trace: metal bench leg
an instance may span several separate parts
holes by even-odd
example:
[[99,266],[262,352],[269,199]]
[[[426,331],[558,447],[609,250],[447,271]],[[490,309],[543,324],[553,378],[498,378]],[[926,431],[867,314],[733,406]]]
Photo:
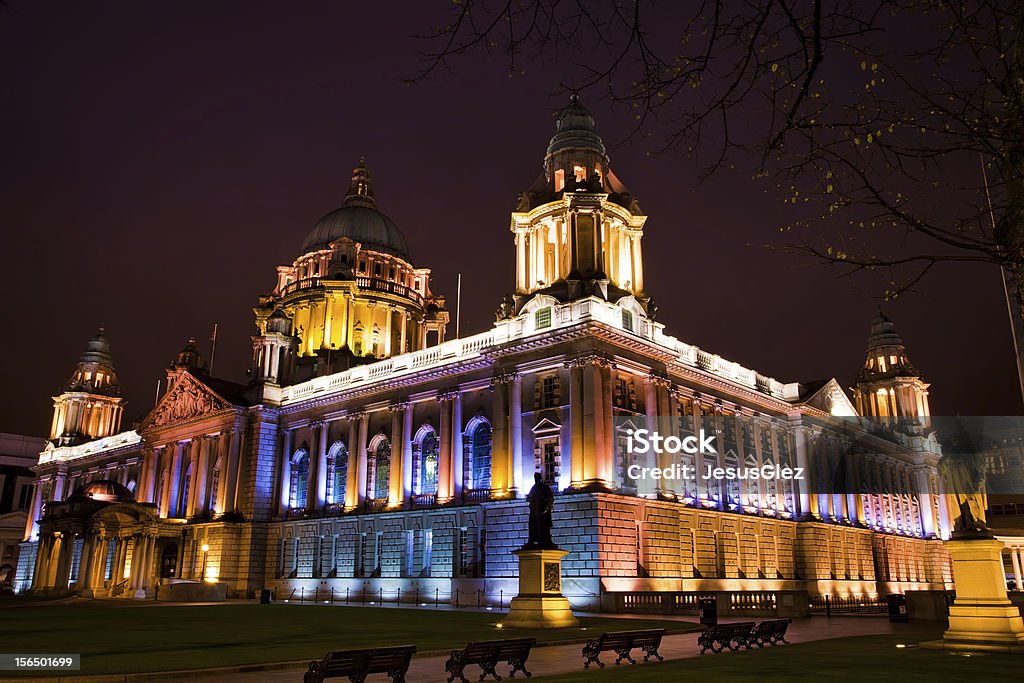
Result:
[[501,680],[501,677],[496,672],[497,661],[496,661],[482,662],[479,664],[483,673],[482,673],[479,680],[482,681],[489,675],[493,676],[495,680]]
[[528,679],[532,674],[525,667],[525,658],[514,658],[507,661],[507,663],[512,667],[509,676],[510,678],[514,678],[517,671],[522,671]]
[[615,651],[618,656],[615,663],[618,664],[624,659],[628,661],[632,664],[637,663],[630,656],[630,648],[623,648],[615,650]]
[[645,663],[651,656],[656,657],[659,661],[663,661],[664,658],[659,654],[658,650],[658,646],[654,645],[647,645],[643,648],[645,653],[644,656]]
[[393,669],[388,672],[388,676],[392,679],[393,683],[405,683],[405,670],[401,669]]

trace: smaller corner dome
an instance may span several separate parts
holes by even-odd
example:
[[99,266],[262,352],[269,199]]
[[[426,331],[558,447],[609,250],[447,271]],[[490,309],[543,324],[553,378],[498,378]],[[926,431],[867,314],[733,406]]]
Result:
[[128,488],[117,482],[109,480],[97,480],[85,484],[74,491],[68,500],[90,500],[99,502],[110,503],[135,502],[135,496]]
[[882,347],[903,346],[903,341],[896,331],[894,323],[879,310],[877,317],[872,321],[867,350],[877,349]]
[[328,248],[331,242],[346,237],[361,244],[363,249],[382,252],[409,261],[408,250],[405,237],[394,221],[377,208],[371,176],[362,159],[353,171],[350,187],[342,206],[321,218],[307,236],[303,246],[303,253]]
[[80,362],[85,363],[96,363],[106,365],[112,365],[111,347],[109,341],[106,337],[104,328],[100,328],[95,336],[90,339],[85,350],[80,358]]
[[590,112],[579,100],[578,96],[574,94],[570,99],[569,105],[560,112],[556,124],[556,134],[551,138],[547,151],[548,156],[565,149],[587,149],[598,153],[603,157],[608,156],[602,140],[596,131],[596,123]]

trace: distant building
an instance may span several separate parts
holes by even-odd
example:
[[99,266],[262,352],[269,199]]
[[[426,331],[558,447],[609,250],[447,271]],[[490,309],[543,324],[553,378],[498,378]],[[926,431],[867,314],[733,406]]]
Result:
[[32,502],[35,475],[30,468],[36,464],[39,454],[46,442],[41,438],[12,434],[0,433],[0,590],[11,589],[18,560],[19,545],[24,537],[27,515]]
[[[120,431],[121,399],[107,337],[97,334],[56,403],[52,434],[37,463],[38,483],[18,572],[19,589],[73,589],[92,595],[146,597],[173,580],[224,582],[236,596],[269,586],[280,595],[371,593],[411,601],[421,595],[456,602],[460,591],[492,601],[515,592],[517,565],[512,552],[526,541],[526,494],[537,472],[556,490],[554,540],[565,549],[565,592],[575,606],[637,605],[654,592],[805,590],[812,594],[863,596],[951,585],[949,562],[939,540],[950,533],[937,478],[938,445],[928,426],[928,387],[910,363],[890,320],[878,317],[852,402],[837,380],[786,384],[668,335],[645,286],[643,244],[647,220],[634,194],[614,174],[590,113],[575,98],[560,115],[539,176],[512,212],[509,256],[516,262],[514,290],[500,303],[494,327],[464,338],[446,339],[446,300],[430,291],[430,270],[414,264],[401,231],[378,207],[367,166],[357,165],[344,203],[313,226],[296,259],[277,268],[272,290],[258,299],[250,383],[212,378],[193,339],[167,369],[167,391],[135,431]],[[770,466],[806,471],[805,479],[645,479],[639,474],[674,460],[629,452],[631,431],[644,428],[685,439],[706,431],[717,447],[679,460],[697,470]],[[664,297],[672,306],[686,306],[689,296],[714,296],[715,282],[689,283]],[[861,425],[856,416],[878,417],[885,431]]]

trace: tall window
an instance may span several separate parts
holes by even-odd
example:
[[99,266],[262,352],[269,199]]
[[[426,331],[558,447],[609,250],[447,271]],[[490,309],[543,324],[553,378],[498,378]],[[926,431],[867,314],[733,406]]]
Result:
[[306,507],[307,503],[307,493],[309,473],[309,457],[307,449],[300,449],[293,457],[292,463],[291,480],[290,507],[302,509]]
[[348,453],[345,444],[339,441],[332,446],[329,452],[329,468],[331,476],[330,495],[330,503],[344,503],[345,501],[348,470]]
[[439,442],[436,432],[429,430],[423,436],[420,443],[420,452],[418,472],[419,476],[418,493],[423,494],[437,494],[438,474]]
[[543,482],[550,486],[557,486],[560,472],[560,437],[556,435],[536,439],[535,452],[535,471],[541,473]]
[[184,517],[188,508],[189,493],[192,475],[192,467],[190,463],[186,469],[182,478],[182,486],[179,498],[180,502],[178,513],[178,517]]
[[559,406],[559,387],[558,378],[555,374],[541,379],[539,386],[539,403],[538,407],[541,409],[547,409]]
[[381,438],[373,452],[373,467],[371,473],[371,488],[374,499],[387,499],[389,494],[391,449],[390,442],[385,438]]
[[492,433],[491,426],[485,422],[481,422],[472,433],[471,446],[472,489],[491,489],[491,463]]

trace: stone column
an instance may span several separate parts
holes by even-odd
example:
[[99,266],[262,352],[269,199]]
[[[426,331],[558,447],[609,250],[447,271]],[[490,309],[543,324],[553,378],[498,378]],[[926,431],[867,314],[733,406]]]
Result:
[[38,545],[31,585],[33,589],[43,589],[47,588],[47,578],[49,571],[49,560],[52,549],[52,535],[49,534],[45,535],[40,535]]
[[569,467],[571,473],[570,486],[577,489],[582,488],[584,479],[583,437],[584,433],[583,416],[583,368],[585,364],[581,359],[577,358],[564,364],[569,369],[570,443],[569,454],[570,458]]
[[[582,451],[579,455],[582,459],[582,486],[603,489],[610,489],[609,470],[614,471],[608,461],[612,456],[610,445],[607,443],[611,412],[611,404],[605,381],[613,365],[608,359],[592,354],[584,359],[582,401]],[[577,453],[572,455],[575,462]]]
[[87,532],[84,536],[83,544],[76,587],[80,590],[87,588],[91,585],[91,582],[95,552],[95,533]]
[[514,373],[510,388],[509,405],[509,432],[511,447],[513,498],[519,493],[525,494],[532,485],[532,473],[527,474],[523,470],[522,400],[522,377],[520,373]]
[[65,532],[60,539],[59,552],[57,566],[57,570],[54,582],[54,589],[63,590],[67,589],[69,582],[71,569],[75,535],[69,532]]
[[922,466],[917,468],[915,474],[917,494],[922,523],[923,536],[926,538],[934,538],[936,535],[936,526],[934,516],[933,502],[927,468]]
[[216,436],[204,435],[198,441],[199,458],[197,462],[198,470],[194,466],[192,478],[195,482],[195,500],[192,506],[193,514],[203,514],[208,511],[209,480],[211,469],[211,453]]
[[290,508],[291,504],[291,466],[292,430],[282,425],[281,432],[281,449],[280,460],[281,464],[279,481],[280,487],[279,509],[282,514],[286,514]]
[[1022,566],[1020,554],[1021,552],[1021,547],[1011,546],[1009,548],[1014,575],[1016,591],[1020,591],[1024,590],[1024,582],[1021,575]]
[[809,490],[816,478],[808,467],[807,446],[807,438],[811,429],[798,424],[794,429],[796,458],[797,467],[802,468],[805,474],[805,480],[794,480],[795,487],[798,492],[799,510],[797,515],[801,518],[820,518],[817,506],[817,493]]
[[[645,379],[645,402],[646,428],[651,432],[657,432],[663,437],[667,437],[671,432],[665,429],[665,422],[668,415],[667,402],[667,393],[672,384],[669,379],[652,371]],[[666,453],[647,455],[647,466],[655,466],[662,470],[672,465],[673,455]],[[654,483],[654,493],[671,495],[675,493],[674,480],[660,479]]]
[[[306,499],[309,501],[315,501],[315,508],[318,512],[324,510],[327,498],[327,483],[328,468],[327,464],[328,452],[329,422],[325,421],[320,421],[317,442],[317,466],[315,484],[316,486],[314,499]],[[311,482],[314,479],[310,477]]]
[[183,517],[192,517],[196,511],[196,495],[199,465],[199,458],[201,447],[201,437],[195,437],[189,443],[189,460],[188,471],[190,471],[189,483],[188,490],[184,493],[187,498],[185,508],[183,512]]
[[360,413],[351,413],[346,416],[348,423],[348,435],[347,450],[348,464],[345,497],[344,503],[346,511],[354,510],[359,505],[358,474],[358,430]]
[[451,418],[452,400],[457,392],[444,391],[437,394],[440,412],[439,427],[438,487],[437,498],[437,503],[448,503],[454,496],[455,487],[454,474],[454,462],[455,456],[452,446],[452,422]]
[[42,503],[44,479],[37,479],[35,483],[31,507],[27,519],[25,535],[25,540],[31,541],[38,539],[38,520],[41,518],[43,502]]
[[403,416],[401,461],[402,479],[402,499],[405,503],[410,501],[413,494],[413,453],[412,449],[413,429],[413,408],[407,401]]
[[232,512],[237,510],[239,506],[238,488],[240,464],[240,429],[229,429],[226,435],[227,451],[225,470],[221,475],[225,482],[223,499],[220,503],[220,512]]
[[404,416],[409,406],[409,402],[401,402],[390,405],[388,409],[391,416],[391,431],[390,436],[391,448],[390,466],[388,488],[389,493],[388,507],[400,506],[404,501],[404,452],[405,448],[404,441]]
[[64,500],[67,477],[66,469],[59,469],[55,475],[53,493],[51,500],[53,502],[59,502]]
[[512,470],[511,451],[509,442],[508,417],[508,410],[509,384],[514,380],[516,373],[507,371],[499,373],[492,378],[490,386],[494,395],[492,407],[492,416],[491,489],[494,496],[503,497],[509,494],[512,487]]
[[463,493],[465,480],[464,475],[464,469],[465,459],[463,443],[463,427],[461,391],[457,387],[453,392],[451,414],[451,453],[453,488],[454,498],[461,499]]
[[357,483],[356,487],[357,495],[357,504],[362,505],[366,499],[367,495],[368,478],[368,422],[369,418],[368,414],[364,412],[359,414],[358,458],[357,463]]

